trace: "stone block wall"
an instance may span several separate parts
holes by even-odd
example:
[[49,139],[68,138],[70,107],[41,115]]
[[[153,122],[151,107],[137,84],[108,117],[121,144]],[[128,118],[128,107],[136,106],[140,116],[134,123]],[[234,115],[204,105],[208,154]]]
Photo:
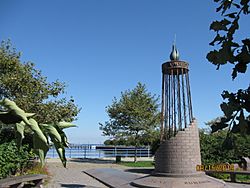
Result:
[[179,131],[176,136],[169,139],[162,143],[158,149],[155,155],[155,173],[166,174],[176,174],[185,175],[198,173],[196,171],[196,165],[200,165],[201,163],[200,149],[199,134],[196,120],[192,120],[194,121],[186,128],[182,131]]

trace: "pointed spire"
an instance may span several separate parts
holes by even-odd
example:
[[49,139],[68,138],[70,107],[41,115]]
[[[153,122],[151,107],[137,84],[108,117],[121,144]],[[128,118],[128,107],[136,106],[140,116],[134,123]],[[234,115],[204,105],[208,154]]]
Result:
[[174,60],[178,61],[179,59],[179,52],[176,47],[176,36],[175,34],[175,39],[173,44],[172,47],[172,51],[170,55],[170,60]]

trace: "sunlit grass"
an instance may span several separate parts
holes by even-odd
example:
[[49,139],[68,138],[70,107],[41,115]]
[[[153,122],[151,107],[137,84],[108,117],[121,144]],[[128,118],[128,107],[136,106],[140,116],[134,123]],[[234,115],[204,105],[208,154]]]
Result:
[[154,165],[153,161],[144,161],[132,162],[128,162],[122,161],[117,164],[129,167],[154,167]]

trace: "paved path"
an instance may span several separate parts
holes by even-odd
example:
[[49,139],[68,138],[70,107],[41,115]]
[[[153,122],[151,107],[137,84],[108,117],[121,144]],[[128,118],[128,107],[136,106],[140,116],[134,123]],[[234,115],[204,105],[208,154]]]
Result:
[[113,162],[109,161],[96,160],[70,159],[68,160],[67,164],[67,168],[64,168],[61,163],[58,159],[48,159],[47,161],[47,165],[50,176],[49,182],[43,187],[48,188],[57,188],[61,187],[70,188],[83,188],[81,187],[90,188],[104,188],[108,187],[106,186],[95,179],[89,176],[83,172],[84,170],[96,168],[122,168],[126,169],[126,167],[123,167],[119,165],[113,164]]
[[[64,168],[61,163],[58,159],[47,159],[47,165],[50,176],[49,182],[43,187],[48,188],[57,188],[61,187],[68,188],[108,188],[106,186],[95,179],[84,173],[83,171],[90,169],[104,168],[123,169],[128,172],[142,176],[150,174],[151,170],[149,169],[145,171],[145,169],[141,170],[142,169],[133,169],[115,164],[114,161],[102,160],[94,160],[74,159],[68,160],[67,164],[67,168]],[[250,184],[242,184],[228,183],[231,187],[236,188],[250,188]]]

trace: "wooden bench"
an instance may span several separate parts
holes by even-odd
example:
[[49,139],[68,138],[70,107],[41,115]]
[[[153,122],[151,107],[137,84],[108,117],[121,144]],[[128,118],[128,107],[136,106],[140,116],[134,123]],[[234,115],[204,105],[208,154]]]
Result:
[[230,179],[232,182],[236,182],[236,176],[237,174],[246,175],[250,175],[250,171],[205,171],[206,174],[220,173],[221,174],[230,174]]
[[[32,187],[42,187],[42,184],[47,177],[47,175],[41,174],[33,174],[31,175],[27,175],[12,177],[7,178],[3,179],[0,180],[0,188],[19,188],[24,187],[24,186],[26,182],[27,183],[33,184],[29,186]],[[28,187],[27,184],[25,187]]]

